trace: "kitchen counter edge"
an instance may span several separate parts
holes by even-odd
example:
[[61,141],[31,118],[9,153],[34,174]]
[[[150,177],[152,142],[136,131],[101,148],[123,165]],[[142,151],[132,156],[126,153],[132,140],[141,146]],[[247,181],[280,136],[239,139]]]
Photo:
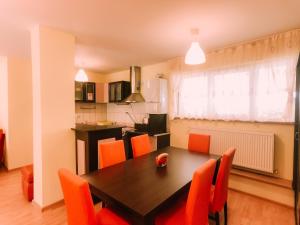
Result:
[[79,124],[75,124],[77,125],[73,128],[70,128],[75,131],[87,132],[94,131],[98,131],[114,129],[122,128],[125,126],[115,125],[91,125]]

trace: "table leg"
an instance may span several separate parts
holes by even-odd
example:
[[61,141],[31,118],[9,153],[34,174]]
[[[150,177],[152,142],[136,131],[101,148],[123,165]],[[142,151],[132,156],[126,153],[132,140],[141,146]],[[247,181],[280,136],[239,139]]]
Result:
[[217,177],[220,164],[220,160],[221,159],[217,160],[216,165],[215,172],[214,170],[214,175],[212,183],[214,186],[216,183],[216,181]]

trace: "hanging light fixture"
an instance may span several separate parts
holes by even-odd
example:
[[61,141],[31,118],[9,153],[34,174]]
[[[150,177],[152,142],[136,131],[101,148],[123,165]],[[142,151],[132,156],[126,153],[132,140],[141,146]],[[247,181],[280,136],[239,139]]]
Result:
[[[198,41],[193,41],[190,47],[185,56],[185,64],[192,65],[197,65],[202,64],[206,62],[206,59],[204,51],[201,48]],[[192,39],[196,39],[198,38],[199,30],[197,29],[191,29],[191,33],[194,38]]]
[[88,81],[88,77],[84,70],[83,69],[79,69],[75,77],[75,81],[82,82],[86,82]]

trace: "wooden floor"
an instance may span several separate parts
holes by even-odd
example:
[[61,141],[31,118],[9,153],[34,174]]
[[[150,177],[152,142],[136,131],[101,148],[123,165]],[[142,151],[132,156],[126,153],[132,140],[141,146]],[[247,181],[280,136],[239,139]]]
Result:
[[[20,172],[17,170],[8,172],[0,168],[0,225],[16,225],[20,224],[25,225],[66,225],[66,213],[64,205],[58,207],[49,209],[43,213],[35,206],[24,199],[21,191]],[[229,216],[228,225],[294,225],[293,209],[273,203],[251,196],[230,190],[229,194],[228,211]],[[210,221],[210,225],[214,225],[214,222]]]

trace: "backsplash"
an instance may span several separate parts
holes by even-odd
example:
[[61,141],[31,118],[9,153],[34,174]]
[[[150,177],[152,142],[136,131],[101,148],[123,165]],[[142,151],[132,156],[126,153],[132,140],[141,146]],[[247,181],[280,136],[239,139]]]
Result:
[[148,118],[149,113],[158,113],[158,103],[138,103],[124,104],[126,105],[113,103],[103,104],[79,103],[75,103],[76,107],[75,111],[76,115],[76,123],[80,123],[93,124],[97,123],[99,121],[110,121],[118,123],[125,124],[132,126],[134,125],[134,121],[138,123],[143,123],[144,118]]
[[[110,103],[111,104],[107,104],[107,120],[109,121],[113,121],[118,123],[122,123],[134,125],[134,121],[138,123],[142,123],[144,118],[148,118],[148,114],[151,113],[157,113],[158,107],[158,103],[132,103],[128,105],[121,105]],[[133,117],[133,121],[128,114],[128,113]]]
[[100,104],[82,103],[76,103],[75,105],[76,123],[91,123],[89,124],[95,123],[98,121],[106,121],[107,119],[107,105],[105,104]]

